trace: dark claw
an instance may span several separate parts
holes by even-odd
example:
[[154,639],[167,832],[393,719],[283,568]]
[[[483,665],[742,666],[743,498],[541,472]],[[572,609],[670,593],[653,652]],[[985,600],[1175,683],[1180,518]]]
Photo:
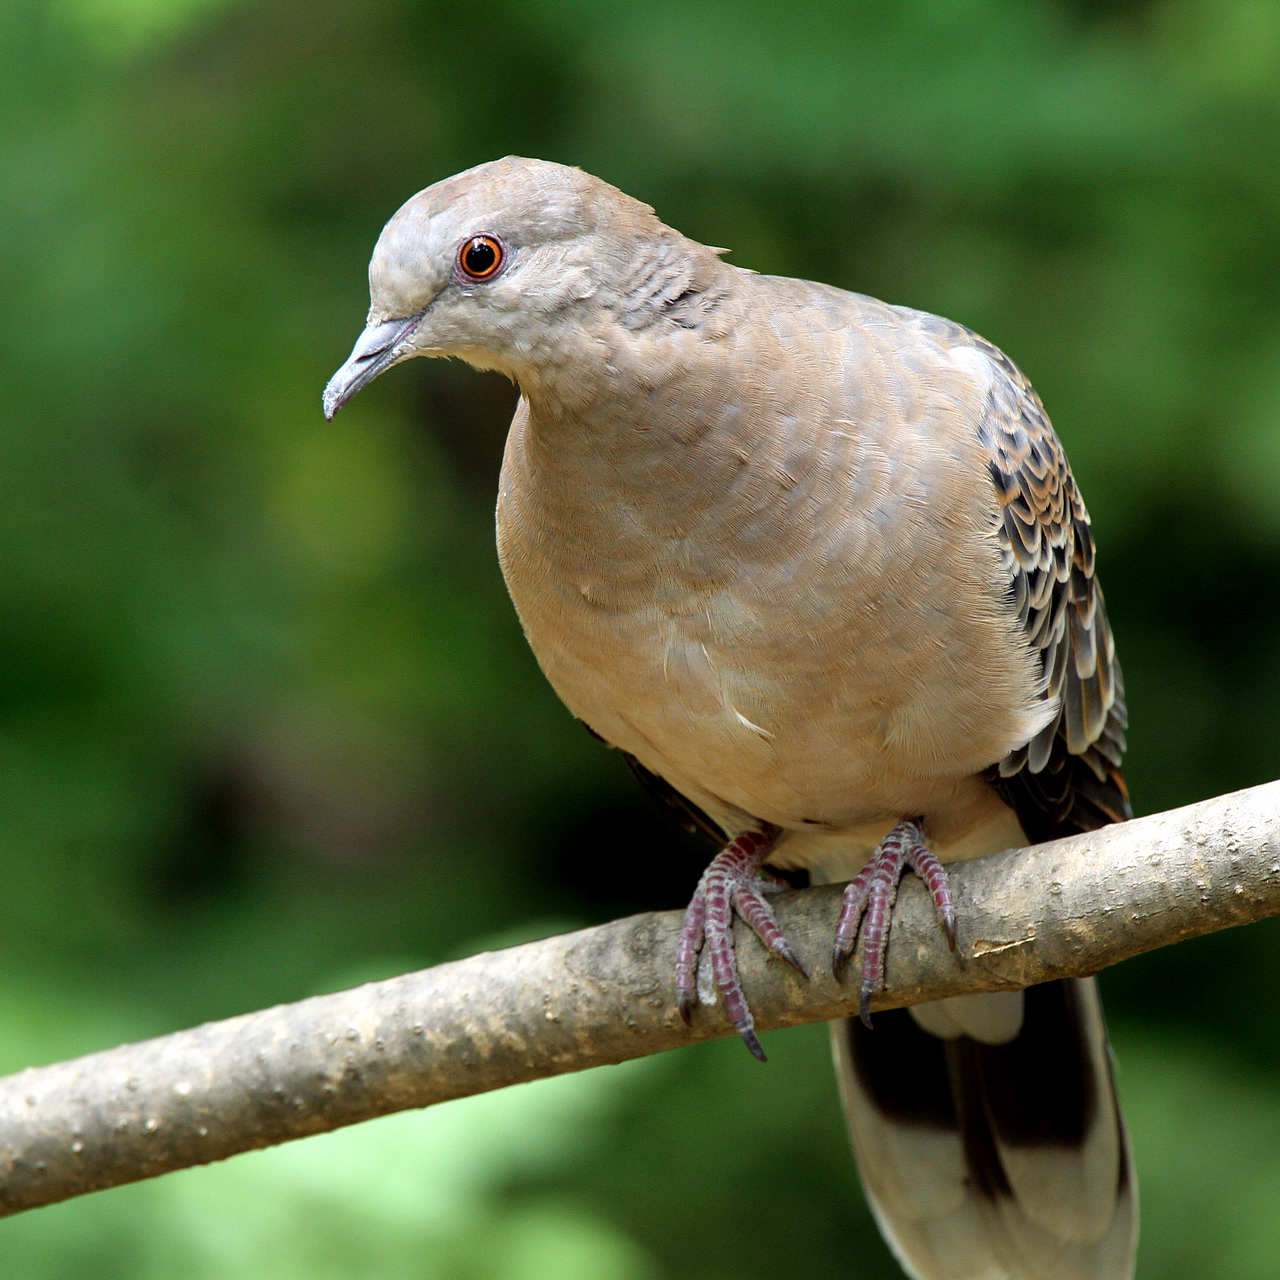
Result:
[[776,954],[808,981],[809,974],[788,942],[784,941],[774,949]]
[[953,952],[957,950],[957,939],[954,912],[950,911],[942,918],[941,922],[943,930],[948,942],[949,948]]
[[870,1010],[870,999],[874,989],[871,984],[864,982],[860,987],[859,1017],[864,1026],[869,1030],[873,1029]]
[[745,1028],[739,1031],[741,1037],[747,1048],[754,1057],[761,1062],[767,1062],[767,1057],[753,1029]]

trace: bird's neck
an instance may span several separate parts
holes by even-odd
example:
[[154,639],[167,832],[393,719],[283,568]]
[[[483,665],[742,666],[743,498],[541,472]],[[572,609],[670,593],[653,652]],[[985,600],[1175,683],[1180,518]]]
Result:
[[501,367],[518,382],[544,437],[554,433],[561,421],[579,430],[618,415],[619,405],[632,417],[652,419],[659,402],[672,387],[679,389],[666,418],[689,393],[688,381],[723,358],[723,344],[742,317],[741,282],[751,275],[723,262],[717,252],[656,223],[659,233],[618,261],[596,259],[581,265],[583,284],[580,291],[558,298],[543,314],[535,333],[522,325],[498,357]]
[[[757,340],[750,355],[740,349],[741,325],[710,313],[700,327],[654,324],[629,330],[616,320],[588,348],[564,350],[565,359],[544,365],[520,378],[523,396],[506,449],[503,492],[512,495],[506,517],[519,524],[525,536],[544,543],[547,556],[584,563],[660,561],[667,555],[688,558],[700,546],[732,545],[773,509],[786,506],[819,483],[826,449],[816,441],[802,442],[800,435],[823,420],[819,413],[803,414],[797,401],[808,393],[803,386],[778,385],[776,362]],[[788,430],[761,436],[761,421],[782,421]]]
[[524,407],[513,429],[516,462],[524,469],[531,492],[551,504],[574,506],[594,521],[611,519],[619,508],[641,511],[663,528],[676,530],[733,491],[736,482],[761,461],[747,436],[761,408],[737,395],[727,400],[719,383],[732,356],[723,338],[696,331],[635,333],[614,328],[619,340],[520,379]]

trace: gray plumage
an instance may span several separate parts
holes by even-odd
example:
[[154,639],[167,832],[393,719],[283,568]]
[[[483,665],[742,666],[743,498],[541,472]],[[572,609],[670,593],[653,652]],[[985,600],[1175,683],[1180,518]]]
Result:
[[[817,283],[749,273],[661,223],[648,207],[586,173],[541,161],[507,158],[454,176],[412,197],[385,227],[371,261],[369,325],[324,394],[327,417],[383,370],[414,355],[450,355],[509,374],[522,390],[504,456],[497,511],[499,556],[509,589],[538,662],[569,709],[726,834],[780,830],[768,860],[826,881],[852,877],[900,819],[922,816],[929,847],[945,862],[1124,818],[1124,690],[1095,568],[1089,517],[1038,397],[1005,355],[959,324]],[[879,1016],[874,1032],[833,1029],[851,1135],[878,1219],[907,1270],[920,1277],[1122,1277],[1131,1274],[1136,1225],[1127,1142],[1114,1098],[1100,1009],[1091,983],[1075,983]],[[946,1105],[911,1108],[879,1086],[904,1070]]]

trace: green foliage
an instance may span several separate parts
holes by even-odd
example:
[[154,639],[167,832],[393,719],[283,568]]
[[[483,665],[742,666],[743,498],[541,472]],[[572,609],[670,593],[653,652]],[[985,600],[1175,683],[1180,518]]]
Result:
[[[10,2],[0,16],[4,414],[0,535],[0,806],[5,868],[0,1070],[64,1057],[477,949],[496,930],[545,930],[685,900],[700,858],[649,815],[622,767],[565,716],[534,667],[505,597],[492,552],[492,496],[512,389],[458,368],[418,363],[377,384],[331,426],[319,418],[319,391],[361,327],[364,265],[379,225],[413,189],[508,151],[579,163],[653,203],[667,220],[761,270],[808,275],[955,316],[1007,347],[1039,385],[1089,498],[1130,693],[1130,779],[1140,811],[1162,808],[1280,775],[1280,604],[1271,588],[1280,558],[1280,162],[1280,8],[1251,0],[867,3],[491,4],[472,10],[414,0]],[[775,1037],[765,1070],[727,1043],[394,1120],[48,1210],[0,1226],[6,1273],[43,1280],[64,1276],[617,1276],[894,1275],[858,1198],[816,1029]],[[1274,927],[1257,927],[1131,963],[1106,978],[1118,1058],[1145,1188],[1144,1274],[1261,1277],[1275,1270],[1275,1034],[1253,995],[1280,980]]]

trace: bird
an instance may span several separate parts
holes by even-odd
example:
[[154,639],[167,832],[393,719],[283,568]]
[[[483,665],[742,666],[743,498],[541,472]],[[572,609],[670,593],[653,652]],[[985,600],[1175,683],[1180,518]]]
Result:
[[503,452],[496,511],[498,561],[539,667],[567,708],[719,846],[684,912],[672,993],[686,1019],[697,1002],[700,962],[749,1050],[764,1058],[735,960],[732,921],[741,916],[778,961],[802,968],[768,903],[779,872],[845,884],[831,963],[843,975],[860,936],[860,1016],[830,1024],[837,1076],[852,1145],[875,1220],[905,1273],[920,1280],[1106,1280],[1133,1275],[1137,1235],[1136,1178],[1094,979],[1073,979],[868,1014],[868,1000],[881,988],[896,886],[909,869],[923,878],[948,941],[956,939],[947,863],[1086,830],[1131,816],[1122,767],[1126,722],[1123,681],[1097,575],[1090,518],[1039,396],[1008,355],[960,323],[818,282],[751,272],[662,222],[650,206],[576,167],[509,155],[444,179],[409,198],[382,229],[369,264],[370,308],[362,334],[323,392],[326,419],[383,372],[413,357],[453,357],[512,378],[521,392]]

